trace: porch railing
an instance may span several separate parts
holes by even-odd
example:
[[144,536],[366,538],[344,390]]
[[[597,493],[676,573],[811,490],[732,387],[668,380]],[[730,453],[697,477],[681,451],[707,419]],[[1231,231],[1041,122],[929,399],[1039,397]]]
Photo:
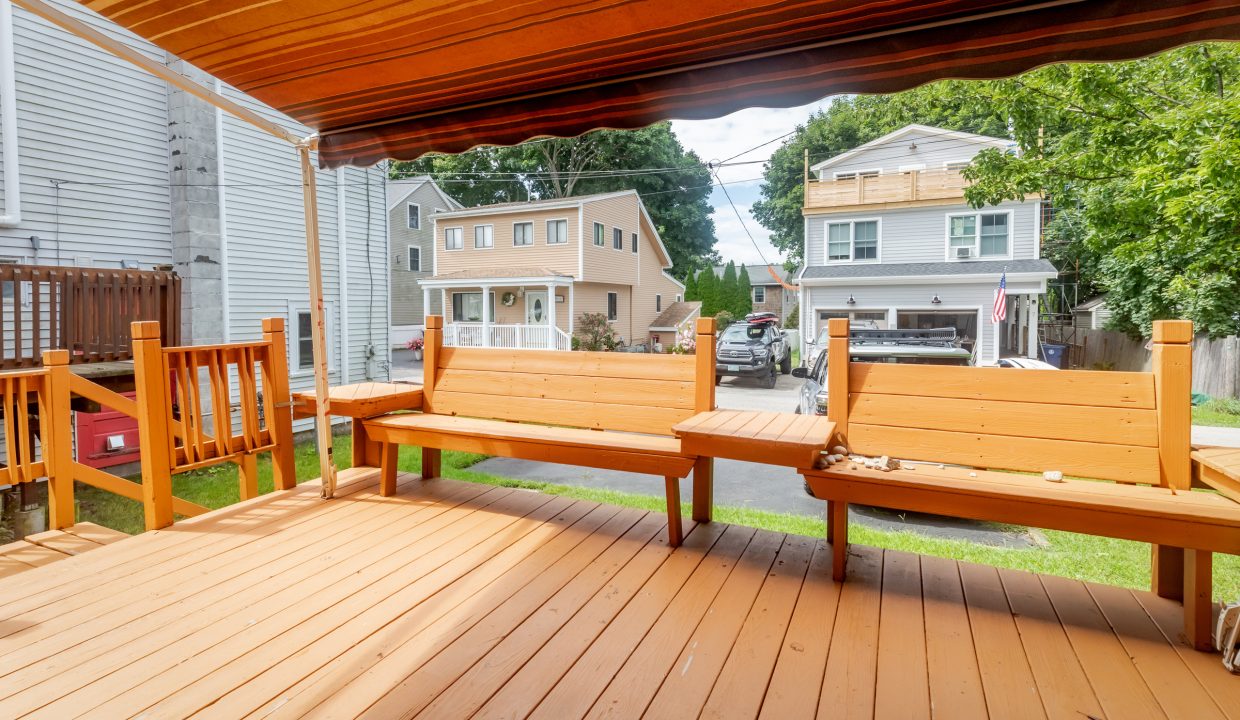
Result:
[[959,170],[954,169],[934,169],[875,175],[856,175],[847,178],[818,180],[811,178],[805,187],[805,207],[829,207],[954,198],[961,198],[968,183]]
[[444,327],[444,345],[452,347],[487,347],[513,349],[552,349],[564,351],[571,350],[571,336],[559,328],[541,324],[492,324],[486,327],[481,323],[454,323]]
[[180,335],[180,279],[174,272],[5,264],[0,266],[0,370],[40,365],[43,351],[51,349],[68,349],[71,364],[131,359],[130,324],[136,321],[157,321],[164,343],[178,344]]

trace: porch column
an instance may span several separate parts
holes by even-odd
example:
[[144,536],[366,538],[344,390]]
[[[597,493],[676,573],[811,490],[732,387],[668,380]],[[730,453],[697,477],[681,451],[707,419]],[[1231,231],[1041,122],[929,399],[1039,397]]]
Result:
[[574,330],[574,322],[575,318],[574,313],[574,293],[575,283],[573,283],[568,286],[568,316],[567,331],[571,340]]
[[1036,359],[1038,355],[1039,345],[1038,337],[1039,311],[1039,299],[1037,294],[1032,294],[1028,296],[1028,304],[1029,312],[1027,313],[1028,325],[1027,357]]
[[481,285],[482,321],[483,347],[491,347],[490,327],[492,319],[490,313],[490,305],[489,301],[491,288],[487,285]]
[[548,305],[547,312],[548,338],[548,349],[556,350],[556,286],[548,283],[547,288]]
[[423,298],[424,310],[423,315],[424,321],[423,323],[425,327],[425,318],[431,314],[430,310],[431,296],[431,289],[423,286]]

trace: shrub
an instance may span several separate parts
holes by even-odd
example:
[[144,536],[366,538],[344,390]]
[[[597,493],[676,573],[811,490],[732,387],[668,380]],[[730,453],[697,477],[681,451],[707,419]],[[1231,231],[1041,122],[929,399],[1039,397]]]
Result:
[[574,349],[589,351],[614,351],[619,345],[619,339],[613,328],[603,313],[583,313],[578,320],[574,335]]
[[799,306],[792,308],[792,310],[784,321],[783,326],[786,329],[797,329],[799,326]]
[[715,314],[717,329],[721,330],[725,328],[736,320],[735,316],[728,310],[722,310]]

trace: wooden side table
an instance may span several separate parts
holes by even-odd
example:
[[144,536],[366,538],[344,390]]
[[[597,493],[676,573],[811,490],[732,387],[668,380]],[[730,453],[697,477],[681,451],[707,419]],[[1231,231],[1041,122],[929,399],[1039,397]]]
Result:
[[[367,437],[363,424],[357,421],[403,410],[421,410],[423,398],[421,385],[404,383],[364,382],[328,388],[329,414],[338,417],[349,417],[352,421],[352,463],[354,467],[361,466],[379,467],[380,463],[379,446]],[[314,392],[303,392],[292,395],[294,418],[315,417],[317,403]]]

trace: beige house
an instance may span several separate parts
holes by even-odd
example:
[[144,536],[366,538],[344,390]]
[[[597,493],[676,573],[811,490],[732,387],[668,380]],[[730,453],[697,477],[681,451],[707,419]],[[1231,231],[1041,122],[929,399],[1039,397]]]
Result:
[[667,307],[683,299],[684,286],[667,273],[672,261],[636,191],[484,206],[434,214],[433,276],[419,281],[424,294],[423,307],[434,307],[433,295],[439,294],[445,317],[445,344],[459,346],[543,348],[568,350],[578,319],[585,313],[603,313],[626,344],[650,343],[652,324]]

